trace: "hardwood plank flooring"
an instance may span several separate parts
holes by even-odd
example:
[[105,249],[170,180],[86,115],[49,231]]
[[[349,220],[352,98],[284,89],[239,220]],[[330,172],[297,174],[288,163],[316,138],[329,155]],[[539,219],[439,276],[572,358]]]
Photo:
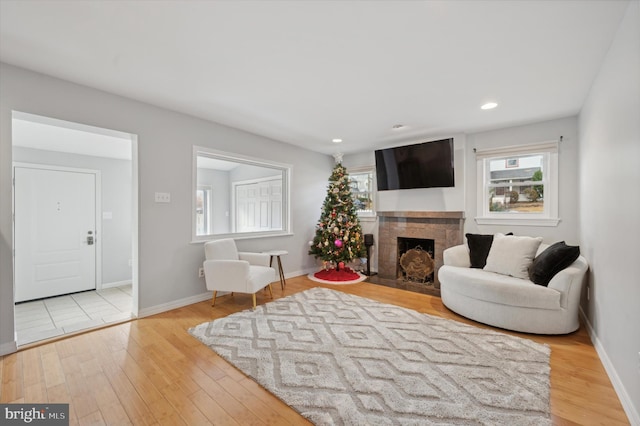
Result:
[[[194,425],[209,424],[232,425],[290,425],[311,424],[297,413],[188,334],[187,329],[198,324],[251,308],[251,295],[236,294],[219,297],[214,308],[206,301],[153,316],[33,346],[2,357],[0,364],[0,402],[32,403],[61,402],[70,403],[70,424],[147,425]],[[553,423],[557,425],[629,425],[628,420],[583,325],[577,332],[563,336],[542,336],[502,331],[551,346],[551,408]],[[325,287],[481,327],[490,328],[457,315],[442,305],[440,298],[367,283],[337,286],[321,285],[302,276],[288,279],[285,291],[274,283],[274,299],[318,286]],[[258,292],[258,304],[271,301],[267,292]]]

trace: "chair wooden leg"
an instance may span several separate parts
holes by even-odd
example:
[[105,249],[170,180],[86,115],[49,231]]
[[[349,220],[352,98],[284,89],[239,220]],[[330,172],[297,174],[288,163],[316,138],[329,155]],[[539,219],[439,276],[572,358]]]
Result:
[[215,291],[213,292],[212,301],[212,307],[216,306],[215,305],[215,303],[217,292],[217,291]]
[[271,299],[273,299],[273,295],[272,288],[271,284],[269,284],[268,287]]
[[254,293],[252,294],[253,304],[253,310],[257,309],[256,308],[256,293]]

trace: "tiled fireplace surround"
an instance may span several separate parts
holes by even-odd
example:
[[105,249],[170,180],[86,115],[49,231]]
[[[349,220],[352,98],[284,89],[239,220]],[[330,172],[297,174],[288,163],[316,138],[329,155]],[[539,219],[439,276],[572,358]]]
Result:
[[[464,212],[458,211],[386,211],[378,213],[379,222],[378,237],[378,277],[381,284],[389,284],[393,286],[393,282],[397,281],[398,254],[397,237],[425,239],[433,239],[435,244],[434,256],[435,264],[435,279],[433,284],[432,291],[425,291],[439,295],[440,284],[438,278],[438,270],[443,264],[443,251],[447,248],[463,243],[464,221]],[[402,288],[402,283],[397,286]]]

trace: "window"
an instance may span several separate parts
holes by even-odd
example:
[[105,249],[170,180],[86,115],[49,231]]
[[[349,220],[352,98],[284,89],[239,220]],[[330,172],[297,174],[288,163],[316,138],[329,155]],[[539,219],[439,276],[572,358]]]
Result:
[[548,226],[555,226],[559,223],[558,212],[558,156],[557,141],[544,143],[502,148],[498,149],[478,150],[476,154],[478,183],[478,216],[476,220],[478,224],[502,224]]
[[193,194],[192,241],[202,241],[224,237],[245,238],[290,234],[289,210],[289,187],[291,166],[218,151],[207,148],[194,146],[193,151]]
[[352,197],[353,198],[357,213],[360,218],[367,217],[375,217],[374,194],[374,171],[373,167],[368,167],[364,168],[354,168],[349,173]]

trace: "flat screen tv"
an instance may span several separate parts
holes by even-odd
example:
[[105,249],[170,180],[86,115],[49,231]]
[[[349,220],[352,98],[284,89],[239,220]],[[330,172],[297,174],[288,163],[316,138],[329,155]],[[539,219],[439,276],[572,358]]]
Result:
[[454,173],[453,138],[379,150],[375,151],[377,185],[378,191],[421,188],[444,187],[454,187]]

